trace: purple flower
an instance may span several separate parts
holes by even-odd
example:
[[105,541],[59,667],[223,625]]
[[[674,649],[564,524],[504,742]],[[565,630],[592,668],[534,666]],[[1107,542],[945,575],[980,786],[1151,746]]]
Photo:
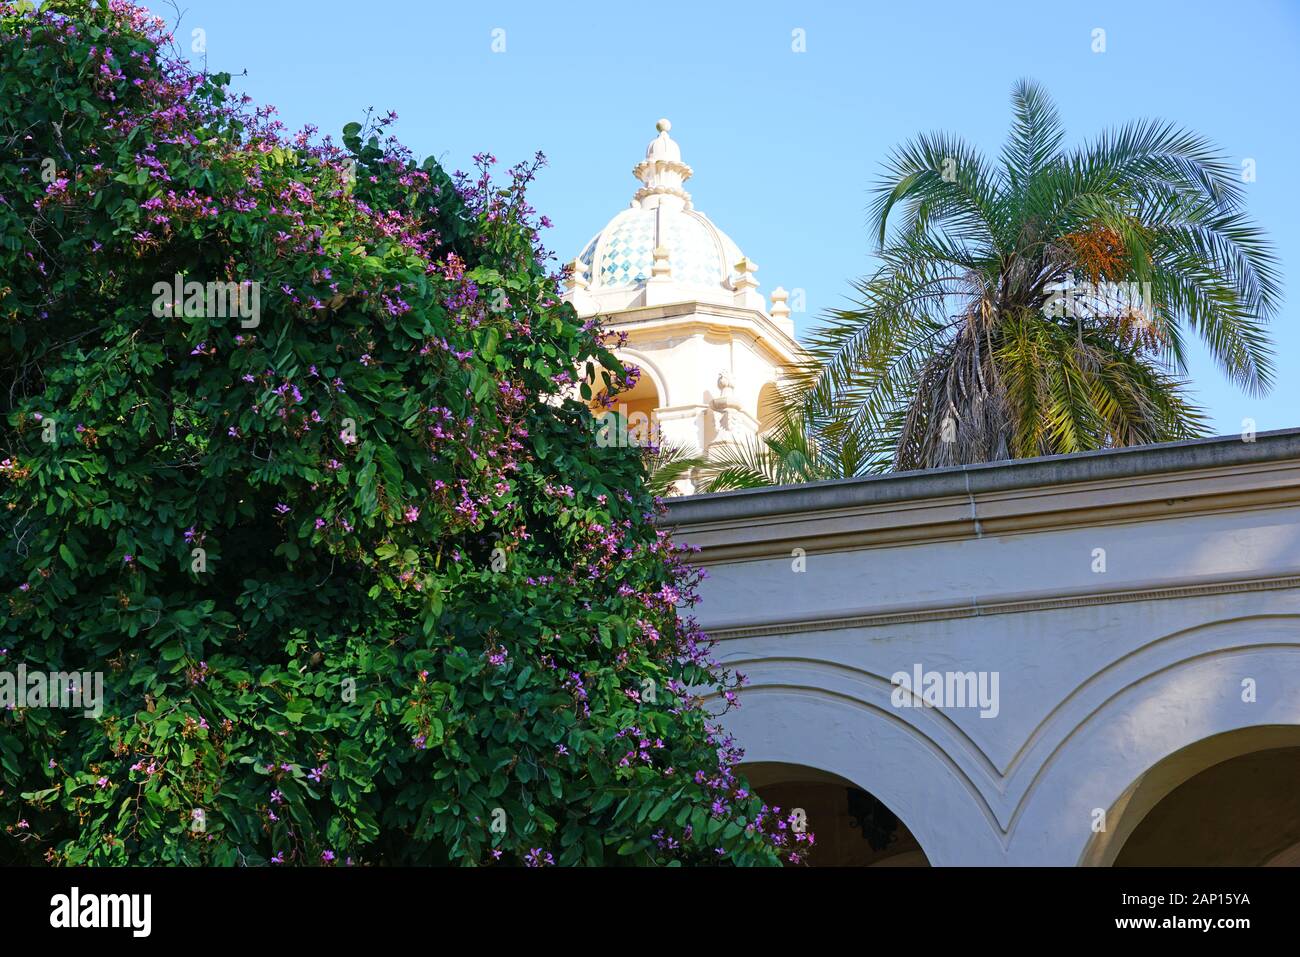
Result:
[[525,857],[525,864],[529,867],[539,867],[553,865],[554,861],[552,855],[548,852],[544,852],[542,848],[533,848]]

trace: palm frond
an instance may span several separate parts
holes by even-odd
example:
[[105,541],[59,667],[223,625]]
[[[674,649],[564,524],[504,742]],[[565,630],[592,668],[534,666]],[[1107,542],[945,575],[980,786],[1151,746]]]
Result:
[[646,455],[647,465],[648,485],[651,493],[659,497],[666,497],[677,494],[677,483],[690,476],[691,472],[705,465],[705,459],[695,454],[690,450],[674,446],[659,446],[650,450]]
[[1008,175],[1008,185],[1012,191],[1029,184],[1032,180],[1057,152],[1065,134],[1058,112],[1050,96],[1037,84],[1027,79],[1016,82],[1012,96],[1014,121],[1002,154],[1002,159]]

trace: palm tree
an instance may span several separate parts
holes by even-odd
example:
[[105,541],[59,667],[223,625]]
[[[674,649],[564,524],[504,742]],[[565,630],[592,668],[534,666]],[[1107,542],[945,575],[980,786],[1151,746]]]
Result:
[[1232,164],[1201,136],[1158,121],[1133,122],[1073,150],[1062,150],[1063,130],[1051,99],[1032,82],[1022,81],[1013,89],[1014,123],[999,161],[993,164],[963,140],[946,134],[920,135],[892,153],[870,209],[882,265],[857,284],[853,307],[833,312],[807,345],[815,361],[796,376],[796,392],[816,441],[866,450],[867,470],[924,468],[1189,438],[1205,433],[1204,417],[1185,395],[1186,329],[1196,332],[1229,378],[1253,395],[1267,391],[1273,370],[1266,326],[1280,299],[1277,265],[1271,246],[1243,212],[1243,189]]
[[646,463],[647,485],[652,494],[658,497],[667,497],[677,494],[677,485],[678,481],[689,477],[693,471],[705,465],[705,459],[677,446],[650,445],[646,451]]
[[697,472],[697,484],[704,493],[809,482],[852,477],[864,471],[867,463],[863,452],[849,435],[844,443],[820,442],[812,423],[801,420],[786,408],[777,425],[761,435],[744,437],[736,443],[715,452],[713,458],[702,465]]

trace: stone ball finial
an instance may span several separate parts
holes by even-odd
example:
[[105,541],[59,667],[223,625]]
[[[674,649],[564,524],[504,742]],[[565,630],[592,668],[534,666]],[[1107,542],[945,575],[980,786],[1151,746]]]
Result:
[[669,197],[689,207],[690,197],[681,186],[692,174],[691,168],[682,162],[680,146],[667,134],[672,125],[665,117],[655,123],[659,133],[647,146],[645,160],[634,168],[633,173],[644,185],[634,196],[634,202],[640,203],[643,208],[650,208],[664,202],[664,197]]

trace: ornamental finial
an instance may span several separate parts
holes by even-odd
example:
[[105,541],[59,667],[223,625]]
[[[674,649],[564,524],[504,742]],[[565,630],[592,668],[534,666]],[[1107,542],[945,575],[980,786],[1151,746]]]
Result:
[[668,135],[672,125],[668,118],[660,118],[656,124],[658,134],[647,147],[645,160],[635,167],[634,174],[643,184],[634,196],[633,202],[644,208],[654,208],[660,205],[674,205],[690,208],[690,195],[683,188],[684,181],[692,175],[692,169],[682,162],[680,146]]

